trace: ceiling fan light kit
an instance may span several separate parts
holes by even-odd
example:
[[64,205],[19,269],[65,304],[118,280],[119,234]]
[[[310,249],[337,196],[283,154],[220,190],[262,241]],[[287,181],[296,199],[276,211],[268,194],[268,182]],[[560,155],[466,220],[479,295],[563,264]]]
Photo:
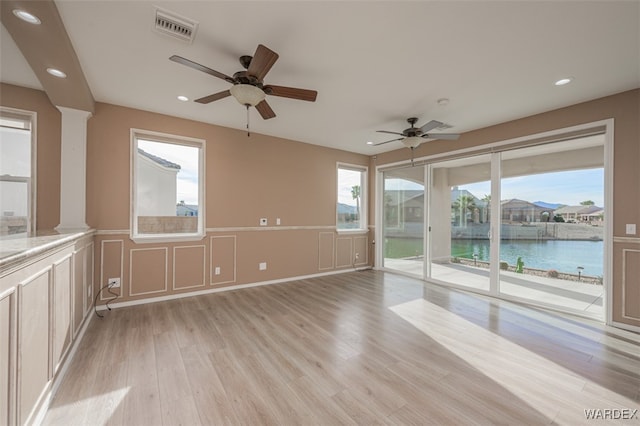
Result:
[[229,90],[231,94],[241,105],[254,107],[265,99],[266,95],[264,91],[257,87],[249,84],[237,84],[232,86]]
[[403,138],[402,142],[405,147],[410,148],[417,148],[421,143],[425,141],[422,137],[414,136],[411,137]]

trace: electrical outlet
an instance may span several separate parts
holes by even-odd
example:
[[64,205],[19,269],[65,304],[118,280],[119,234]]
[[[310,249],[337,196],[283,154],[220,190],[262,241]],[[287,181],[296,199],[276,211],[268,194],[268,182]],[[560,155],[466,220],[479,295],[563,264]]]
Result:
[[121,286],[121,282],[120,278],[108,278],[108,287],[111,288],[120,288]]
[[268,223],[267,218],[260,218],[260,221],[259,222],[260,226],[267,226]]
[[259,264],[259,270],[266,270],[267,268],[267,264],[266,262],[262,262],[260,263]]

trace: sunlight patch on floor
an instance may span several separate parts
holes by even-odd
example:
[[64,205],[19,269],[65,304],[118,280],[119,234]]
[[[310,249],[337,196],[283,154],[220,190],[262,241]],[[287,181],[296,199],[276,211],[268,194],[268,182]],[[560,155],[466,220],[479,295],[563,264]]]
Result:
[[[47,413],[47,417],[53,421],[57,418],[65,418],[67,410],[71,409],[71,405],[75,413],[87,413],[87,419],[84,421],[94,425],[105,425],[111,423],[111,417],[116,410],[124,404],[124,401],[131,388],[128,386],[123,388],[82,399],[71,402],[73,403],[50,406]],[[82,419],[78,419],[78,424],[82,423]],[[95,407],[101,407],[101,409],[95,409]]]
[[619,409],[633,409],[640,408],[639,403],[620,395],[548,359],[522,347],[463,318],[441,307],[423,299],[419,299],[388,308],[393,312],[444,347],[465,362],[504,388],[542,414],[559,422],[585,420],[585,410],[602,408]]

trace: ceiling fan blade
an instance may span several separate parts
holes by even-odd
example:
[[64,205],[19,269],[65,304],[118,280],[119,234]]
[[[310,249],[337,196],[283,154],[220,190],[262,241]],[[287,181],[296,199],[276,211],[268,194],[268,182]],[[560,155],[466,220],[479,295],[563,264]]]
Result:
[[169,58],[170,60],[180,64],[185,65],[191,68],[211,75],[222,79],[231,83],[234,83],[234,79],[231,77],[220,72],[214,70],[202,65],[177,55],[174,55]]
[[302,89],[289,87],[269,85],[265,87],[265,91],[270,95],[312,102],[315,102],[317,95],[317,91],[313,90]]
[[420,130],[424,133],[430,132],[429,131],[444,125],[443,123],[435,120],[431,120],[420,128]]
[[372,144],[372,146],[377,146],[392,142],[397,141],[403,140],[404,138],[404,137],[402,138],[398,138],[375,144]]
[[262,81],[264,77],[275,63],[279,57],[279,55],[263,45],[259,44],[247,70],[248,74],[255,76],[258,80]]
[[269,105],[266,100],[263,100],[255,106],[256,110],[259,112],[263,119],[268,120],[266,119],[274,118],[276,115]]
[[439,133],[437,134],[426,134],[421,136],[424,138],[432,139],[449,140],[455,140],[459,139],[460,135],[459,134],[445,133]]
[[194,100],[194,102],[197,102],[203,104],[207,104],[217,100],[222,99],[231,95],[230,91],[229,90],[225,90],[225,91],[220,92],[210,95]]
[[376,132],[391,134],[397,135],[404,136],[404,134],[399,132],[395,132],[382,130],[377,130]]

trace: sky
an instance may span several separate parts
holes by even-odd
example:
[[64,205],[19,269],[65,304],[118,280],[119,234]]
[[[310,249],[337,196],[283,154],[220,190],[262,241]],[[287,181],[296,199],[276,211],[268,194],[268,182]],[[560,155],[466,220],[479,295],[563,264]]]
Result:
[[[582,201],[591,200],[598,206],[604,207],[604,172],[602,168],[594,169],[558,172],[501,179],[501,200],[516,198],[531,202],[539,201],[569,205],[579,205]],[[489,181],[477,183],[462,185],[458,189],[465,189],[480,199],[491,193]],[[385,184],[388,189],[422,189],[422,185],[399,179],[389,179]]]
[[[501,200],[516,198],[531,202],[538,201],[569,205],[580,205],[581,201],[592,200],[597,206],[604,207],[604,169],[594,169],[558,172],[501,179]],[[485,195],[490,194],[490,182],[476,184],[464,185],[459,188],[469,191],[481,200]]]
[[356,206],[356,200],[352,196],[352,187],[357,185],[361,185],[361,173],[363,172],[352,170],[344,169],[340,168],[338,171],[338,202],[346,205]]

